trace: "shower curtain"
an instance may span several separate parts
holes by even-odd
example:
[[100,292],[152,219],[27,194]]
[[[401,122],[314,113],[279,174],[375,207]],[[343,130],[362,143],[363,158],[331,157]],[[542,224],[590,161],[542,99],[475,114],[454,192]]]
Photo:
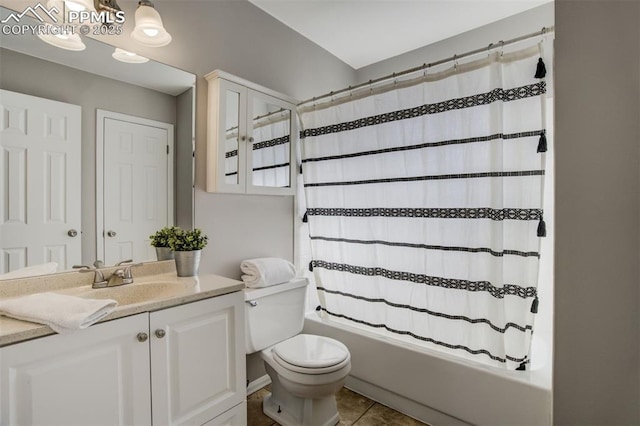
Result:
[[495,52],[480,60],[422,74],[415,78],[320,104],[300,106],[302,175],[312,261],[308,265],[314,276],[320,302],[317,310],[323,315],[399,339],[448,351],[474,360],[511,369],[526,369],[538,302],[537,289],[540,238],[546,234],[542,201],[543,197],[546,138],[543,109],[546,86],[540,46],[509,53]]

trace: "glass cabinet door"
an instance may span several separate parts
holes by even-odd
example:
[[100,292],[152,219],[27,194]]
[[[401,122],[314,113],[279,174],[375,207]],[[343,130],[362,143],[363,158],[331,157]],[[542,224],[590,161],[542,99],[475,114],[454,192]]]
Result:
[[[293,115],[291,106],[279,100],[260,93],[252,93],[249,97],[249,108],[251,135],[249,139],[248,154],[248,175],[250,192],[265,193],[283,193],[292,188],[292,166],[293,150],[292,139]],[[279,187],[281,190],[271,190]]]
[[224,142],[225,156],[224,178],[225,184],[236,185],[239,183],[239,145],[240,131],[239,127],[240,117],[240,93],[230,90],[226,90],[226,107],[225,130],[225,138]]

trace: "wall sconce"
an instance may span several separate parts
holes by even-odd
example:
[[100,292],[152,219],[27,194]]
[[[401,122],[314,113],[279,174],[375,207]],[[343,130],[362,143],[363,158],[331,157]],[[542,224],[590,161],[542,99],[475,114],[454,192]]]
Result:
[[48,28],[48,30],[38,34],[38,36],[42,41],[59,48],[74,51],[81,51],[86,49],[86,45],[82,41],[79,35],[76,33],[61,31],[53,31],[51,24],[45,24]]
[[162,20],[158,12],[156,11],[152,2],[148,0],[140,0],[135,15],[135,27],[130,36],[141,45],[149,47],[160,47],[168,45],[172,39],[171,35],[167,32],[163,25]]

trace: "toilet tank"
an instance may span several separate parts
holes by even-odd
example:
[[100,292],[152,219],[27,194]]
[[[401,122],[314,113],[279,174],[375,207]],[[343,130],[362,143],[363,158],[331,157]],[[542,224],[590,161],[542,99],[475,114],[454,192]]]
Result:
[[248,288],[244,289],[245,302],[246,346],[247,353],[255,353],[298,334],[302,331],[304,323],[304,312],[306,289],[308,283],[307,279],[302,278],[269,287],[252,289]]

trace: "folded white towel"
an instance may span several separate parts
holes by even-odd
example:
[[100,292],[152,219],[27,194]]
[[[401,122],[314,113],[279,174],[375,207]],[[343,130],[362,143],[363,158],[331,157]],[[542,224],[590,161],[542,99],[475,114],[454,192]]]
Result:
[[58,263],[54,262],[50,262],[42,264],[30,266],[6,273],[0,275],[0,280],[4,280],[21,278],[49,274],[57,272]]
[[98,300],[94,299],[87,299],[74,296],[45,292],[7,299],[0,300],[0,314],[18,319],[47,325],[57,332],[62,334],[89,327],[112,312],[117,306],[117,301],[109,299]]
[[293,264],[283,259],[277,258],[258,258],[256,259],[251,259],[241,262],[242,279],[247,287],[252,288],[266,287],[287,282],[295,277],[296,271]]

